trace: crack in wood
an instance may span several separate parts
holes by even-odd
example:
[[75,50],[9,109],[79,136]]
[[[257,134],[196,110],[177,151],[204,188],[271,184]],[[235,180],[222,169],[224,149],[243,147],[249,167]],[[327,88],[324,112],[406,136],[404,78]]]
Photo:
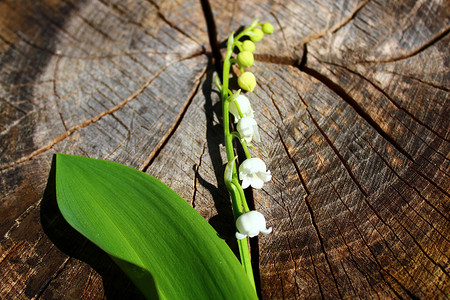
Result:
[[108,59],[124,57],[130,57],[138,55],[146,54],[147,55],[151,54],[154,56],[168,56],[170,55],[175,56],[179,56],[179,53],[173,52],[161,52],[149,50],[141,50],[143,51],[139,51],[119,52],[114,54],[94,55],[80,56],[70,55],[62,53],[55,53],[54,56],[59,57],[71,59],[82,60],[95,60]]
[[450,88],[443,86],[441,86],[432,82],[427,81],[410,75],[406,74],[399,73],[394,71],[383,70],[383,72],[384,72],[396,75],[410,79],[416,81],[420,82],[421,84],[429,86],[446,92],[450,92]]
[[[431,228],[433,232],[434,230],[445,242],[450,243],[450,241],[446,235],[445,235],[431,223],[422,216],[418,211],[412,206],[407,201],[403,196],[401,193],[402,192],[395,187],[392,187],[393,189],[398,195],[408,206],[411,210]],[[433,240],[428,234],[423,227],[418,227],[421,231],[429,240],[433,241]],[[442,255],[449,259],[449,258],[446,254],[439,250],[438,250]]]
[[306,44],[310,42],[318,39],[328,34],[328,33],[332,33],[331,34],[336,32],[347,24],[354,19],[357,14],[370,0],[365,0],[357,5],[350,13],[347,17],[342,18],[340,21],[330,28],[323,29],[321,30],[317,33],[301,40],[300,44]]
[[139,27],[141,29],[147,34],[146,30],[142,25],[142,24],[136,21],[132,18],[129,18],[128,13],[115,3],[108,2],[104,0],[96,0],[99,2],[109,9],[112,9],[112,12],[117,12],[117,15],[125,17],[125,21],[124,18],[121,18],[123,22],[129,24],[127,23],[132,24]]
[[[420,300],[421,298],[417,296],[406,287],[396,278],[391,274],[389,272],[388,274],[394,281],[409,297],[414,300]],[[400,296],[400,295],[394,288],[393,291],[396,295],[398,297],[401,299],[404,298]],[[388,283],[389,285],[391,284],[389,283]]]
[[39,207],[42,200],[41,198],[40,200],[35,203],[31,205],[22,213],[14,220],[14,223],[3,236],[4,239],[9,239],[10,237],[11,232],[18,227],[21,223],[32,211],[33,210]]
[[276,94],[272,89],[270,85],[267,85],[268,88],[271,93],[270,98],[279,116],[282,123],[284,124],[284,119],[280,109],[277,102],[274,97]]
[[357,114],[364,120],[398,151],[414,163],[413,157],[394,139],[394,138],[381,128],[381,126],[360,106],[357,101],[350,96],[343,88],[324,75],[313,69],[306,66],[307,60],[307,48],[305,43],[304,45],[304,51],[301,60],[289,58],[289,57],[267,55],[255,56],[257,58],[262,61],[278,64],[293,66],[297,68],[301,71],[314,78],[323,84],[336,94],[354,109]]
[[[290,228],[295,232],[296,228],[293,222],[291,210],[289,207],[289,205],[285,205],[285,201],[283,195],[284,190],[280,187],[279,194],[280,192],[279,198],[280,198],[282,203],[281,203],[264,189],[262,189],[266,196],[270,197],[276,203],[284,210],[286,211],[288,215]],[[300,287],[297,281],[297,276],[299,275],[297,263],[294,256],[292,248],[291,241],[288,234],[287,236],[286,234],[286,240],[288,244],[289,251],[289,255],[294,267],[294,282],[297,292],[298,296],[301,296]],[[286,186],[287,184],[286,179],[285,181],[284,175],[282,178],[283,182],[282,186]]]
[[41,298],[41,297],[45,291],[50,285],[50,283],[60,275],[67,265],[68,263],[71,259],[71,257],[67,257],[59,267],[49,279],[45,281],[42,287],[40,288],[32,299],[37,299]]
[[[400,264],[408,275],[414,282],[414,278],[404,266],[401,263],[395,254],[395,251],[392,250],[388,242],[377,228],[376,226],[369,222],[382,239],[390,252],[393,256]],[[377,217],[397,238],[403,245],[403,242],[397,235],[390,225],[386,223],[375,209],[365,197],[364,201],[374,213]],[[332,183],[328,175],[324,174],[327,179],[335,192],[337,194],[340,201],[351,215],[352,215],[352,219],[356,219],[356,217],[347,205],[343,200],[339,193]],[[362,234],[356,224],[352,220],[352,224],[359,233],[362,239]],[[410,257],[407,252],[403,249],[406,255]],[[368,244],[366,242],[366,247],[369,248]],[[338,227],[338,231],[340,231]]]
[[201,46],[201,43],[197,41],[194,37],[191,36],[180,28],[167,19],[161,12],[158,12],[158,16],[169,26],[174,29],[178,32],[183,35],[197,44]]
[[79,11],[74,8],[76,8],[71,2],[66,0],[61,0],[74,10],[74,11],[73,15],[77,16],[80,19],[92,29],[96,32],[97,32],[102,36],[108,40],[113,41],[115,42],[116,40],[111,37],[108,33],[102,30],[97,26],[94,24],[89,20],[79,13]]
[[427,129],[434,134],[445,141],[450,142],[450,140],[444,136],[441,135],[428,125],[423,122],[406,109],[404,108],[398,103],[386,92],[379,86],[365,76],[345,66],[330,62],[324,61],[321,60],[316,58],[319,62],[327,64],[341,68],[361,78],[367,82],[383,95],[398,109],[402,111],[410,117],[416,122]]
[[417,48],[399,55],[392,57],[383,58],[379,59],[367,59],[358,61],[358,63],[387,63],[399,61],[405,59],[410,58],[424,51],[444,38],[450,31],[450,25],[448,25],[448,26],[444,28],[438,33],[426,42]]
[[[375,225],[371,224],[382,239],[382,240],[394,259],[395,259],[410,278],[414,283],[417,287],[417,282],[415,282],[414,277],[410,273],[408,269],[404,266],[396,254],[396,251],[392,249],[392,248],[386,239],[381,233]],[[382,224],[388,228],[389,230],[401,244],[405,245],[407,247],[400,238],[397,234],[395,230],[386,222],[376,210],[370,202],[366,199],[365,198],[365,202],[374,213],[378,219],[382,222]],[[402,248],[403,252],[409,257],[411,258],[411,257],[406,251],[404,248]]]
[[[351,223],[355,228],[362,238],[362,234],[359,230],[359,229],[353,220],[357,219],[353,212],[350,208],[344,201],[334,184],[333,185],[332,181],[326,173],[327,172],[322,172],[322,173],[326,178],[333,190],[336,194],[337,195],[339,200],[346,209],[350,214],[352,216]],[[338,231],[342,237],[343,241],[347,248],[356,267],[360,273],[364,275],[367,281],[374,292],[378,295],[378,292],[374,289],[372,285],[368,279],[366,274],[358,267],[358,265],[354,259],[353,255],[348,244],[346,242],[342,234],[333,217],[329,216],[329,218],[331,218],[335,224]],[[369,222],[374,229],[379,233],[375,226],[371,223]],[[320,161],[323,166],[324,164],[319,155],[318,158]],[[368,244],[364,244],[368,248]],[[368,276],[372,279],[372,278],[369,274]]]
[[[368,285],[371,289],[377,296],[379,299],[379,295],[371,283],[372,281],[376,279],[372,277],[370,273],[367,273],[362,270],[356,260],[353,253],[337,223],[336,222],[335,218],[329,215],[329,218],[334,222],[335,226],[338,231],[340,237],[346,248],[347,252],[350,256],[350,260],[352,261],[353,265],[359,273],[363,275]],[[355,228],[356,226],[352,220],[352,224]],[[350,209],[344,204],[346,207],[350,212],[351,213]],[[361,253],[360,249],[357,253]],[[341,202],[343,202],[342,198],[341,200],[340,198]],[[339,193],[338,196],[340,197]]]
[[31,86],[32,87],[37,86],[42,84],[51,83],[52,81],[52,79],[47,79],[49,80],[43,80],[32,82],[27,82],[15,84],[9,85],[4,85],[0,86],[0,90],[7,90],[19,88]]
[[299,70],[311,76],[323,84],[336,94],[354,109],[357,114],[363,119],[374,129],[387,141],[396,149],[407,158],[413,162],[415,162],[413,158],[394,138],[381,128],[381,126],[360,106],[358,102],[349,95],[344,89],[329,78],[315,70],[305,66],[299,69]]
[[9,106],[23,114],[25,117],[28,113],[28,112],[22,109],[16,105],[6,100],[2,98],[0,98],[0,102],[1,101]]
[[328,136],[319,125],[311,113],[308,107],[308,105],[300,94],[301,93],[297,93],[299,97],[299,98],[304,105],[305,109],[316,128],[339,159],[343,165],[349,175],[355,183],[364,196],[368,196],[369,195],[362,186],[359,182],[356,177],[353,173],[350,167],[347,162],[340,153],[329,138]]
[[[340,201],[344,206],[350,214],[352,217],[351,222],[361,237],[362,238],[363,238],[362,233],[357,226],[353,220],[357,219],[356,217],[350,208],[344,201],[334,185],[329,177],[326,173],[323,173],[325,177],[326,177],[332,188],[337,195]],[[378,230],[375,225],[374,225],[370,222],[369,221],[370,224],[380,236],[384,241],[388,247],[389,247],[386,240],[385,239]],[[378,218],[380,218],[375,210],[366,199],[365,197],[364,200],[367,205],[368,205]],[[371,253],[371,250],[368,244],[364,243],[367,248]],[[369,282],[369,286],[378,294],[375,290]],[[319,156],[319,158],[322,164],[324,163],[322,161]],[[339,227],[335,227],[339,230],[340,231]],[[383,279],[384,278],[382,274],[380,273]],[[334,220],[334,217],[330,219]],[[374,259],[376,260],[375,256]]]
[[[396,254],[396,251],[392,249],[392,248],[386,239],[377,228],[373,224],[373,226],[382,238],[387,248],[393,257],[399,264],[414,283],[417,287],[418,283],[415,280],[413,275],[409,271],[402,263]],[[381,217],[381,216],[369,202],[365,201],[370,208],[375,214],[379,220],[383,223],[400,243],[407,248],[410,247],[400,238],[396,232],[388,222]],[[442,266],[435,261],[425,252],[421,246],[403,225],[394,215],[394,218],[397,222],[412,239],[415,244],[432,263],[443,271],[447,275],[449,274],[444,270]],[[404,247],[402,249],[406,256],[412,260],[412,258],[407,252]],[[428,273],[432,274],[426,267]]]
[[15,244],[3,253],[1,258],[0,259],[0,266],[4,260],[11,254],[20,248],[24,243],[24,241],[21,241],[16,244]]
[[283,39],[287,48],[289,48],[289,46],[288,39],[287,39],[283,28],[281,24],[281,23],[276,15],[272,12],[269,14],[271,14],[277,23],[279,29],[283,37]]
[[254,57],[255,61],[264,62],[268,62],[274,64],[283,65],[296,66],[300,65],[301,58],[293,56],[282,56],[274,54],[272,54],[254,53]]
[[203,71],[195,78],[194,82],[197,82],[180,111],[180,112],[171,127],[161,139],[157,145],[154,148],[147,159],[139,168],[140,171],[147,172],[147,170],[176,131],[183,118],[193,99],[197,94],[199,90],[200,84],[202,82],[202,78],[206,75],[207,71],[207,67],[205,67]]
[[368,192],[364,189],[358,179],[357,179],[348,163],[327,135],[317,122],[311,113],[308,108],[306,108],[306,112],[307,112],[311,120],[316,128],[325,140],[328,145],[333,151],[340,161],[353,181],[364,196],[367,197],[369,196]]
[[194,209],[196,204],[195,202],[197,191],[197,185],[199,174],[199,170],[201,166],[203,155],[205,154],[206,148],[206,142],[204,142],[202,147],[202,151],[199,157],[198,163],[195,165],[194,169],[194,173],[193,188],[191,205]]
[[418,174],[425,179],[432,185],[448,198],[450,198],[450,194],[445,190],[441,187],[424,173],[417,169],[416,167],[412,166],[412,169]]
[[83,297],[85,293],[86,291],[87,293],[87,290],[91,282],[93,276],[92,273],[93,275],[93,270],[91,269],[89,273],[88,278],[84,286],[83,290],[81,294],[83,296],[80,298],[85,298]]
[[[449,273],[446,271],[444,266],[431,257],[429,253],[425,251],[423,247],[417,240],[409,231],[400,221],[397,217],[394,216],[394,218],[397,222],[402,228],[410,237],[413,242],[431,263],[436,266],[448,277],[449,277]],[[392,228],[390,228],[393,233],[406,248],[409,248],[409,245],[405,244],[395,232]],[[431,276],[433,276],[433,273],[426,268],[422,261],[421,263],[430,275]],[[443,292],[434,282],[433,283],[437,288]],[[414,278],[412,275],[411,278],[414,282]],[[445,254],[444,256],[448,259],[448,258]],[[406,250],[403,251],[407,254]],[[408,255],[411,259],[412,259],[412,257]]]
[[[418,242],[415,238],[403,225],[395,216],[394,218],[397,222],[411,238],[416,245],[429,260],[435,265],[442,270],[443,273],[448,276],[448,273],[443,266],[435,261],[424,249]],[[398,236],[395,230],[382,218],[371,204],[366,200],[365,201],[366,203],[375,214],[382,223],[389,228],[389,229],[400,242],[408,249],[408,245],[404,243],[402,239]],[[404,266],[401,263],[395,254],[395,250],[392,250],[387,241],[374,225],[372,225],[377,232],[378,232],[385,242],[387,247],[393,256],[402,266],[411,279],[414,281],[414,278]],[[342,202],[349,212],[353,215],[351,211],[339,196]],[[403,180],[393,169],[392,171],[402,180]],[[404,248],[403,249],[404,253],[411,258]],[[434,283],[433,283],[437,288],[437,289],[443,291]],[[433,274],[424,266],[428,273]],[[389,164],[385,162],[388,166],[388,167],[392,169]],[[404,180],[407,185],[410,186],[410,184]],[[410,207],[409,203],[406,204]],[[418,194],[422,197],[420,193]],[[401,198],[405,201],[403,197]],[[356,229],[356,225],[354,224],[354,225]],[[337,190],[334,191],[337,193]]]
[[[394,289],[392,285],[386,278],[384,273],[394,279],[394,281],[398,282],[398,280],[390,273],[384,270],[384,269],[379,261],[378,262],[377,256],[373,251],[364,237],[363,233],[360,230],[354,222],[352,219],[352,223],[354,227],[357,231],[363,243],[368,250],[378,268],[378,270],[377,270],[380,275],[382,279],[393,292],[399,299],[403,299],[399,293]],[[376,228],[373,224],[371,224],[378,233],[380,234]],[[416,299],[418,298],[416,297],[410,297]],[[349,210],[352,215],[354,214]],[[408,293],[412,295],[414,294],[410,293]]]
[[140,87],[137,91],[114,107],[108,110],[103,112],[96,116],[72,127],[62,135],[51,141],[44,146],[34,151],[28,155],[17,160],[11,163],[0,166],[0,171],[10,168],[27,161],[40,154],[45,152],[49,150],[58,143],[72,135],[74,133],[100,120],[104,117],[111,114],[125,106],[129,102],[139,96],[155,79],[167,69],[171,66],[182,61],[190,59],[204,54],[204,52],[200,51],[168,64],[162,68],[157,72]]
[[[281,273],[277,267],[277,261],[275,259],[275,255],[274,258],[272,265],[273,265],[275,269],[275,273],[280,282],[281,298],[282,299],[286,299],[284,288],[283,277],[281,274]],[[269,297],[270,300],[273,297]]]
[[326,299],[325,298],[325,297],[320,280],[319,279],[319,278],[312,254],[310,249],[309,246],[307,247],[310,258],[310,260],[312,264],[313,269],[316,281],[318,284],[319,290],[322,300]]
[[296,162],[292,156],[279,130],[278,131],[279,138],[289,159],[290,159],[294,166],[301,183],[306,193],[306,194],[303,198],[308,210],[310,218],[311,218],[311,222],[314,228],[320,244],[321,250],[324,255],[325,260],[327,264],[333,279],[334,284],[340,298],[342,299],[343,297],[339,288],[337,280],[330,262],[325,248],[324,241],[321,235],[319,228],[315,219],[315,215],[311,205],[308,198],[311,195],[309,190],[298,166]]
[[278,135],[281,142],[285,151],[288,156],[289,160],[292,162],[296,170],[298,176],[300,180],[302,186],[306,193],[306,197],[310,196],[310,192],[302,175],[299,167],[297,163],[293,157],[292,156],[281,134],[280,130],[278,130]]
[[[294,266],[294,281],[298,296],[300,296],[301,295],[300,288],[297,281],[298,271],[297,272],[298,268],[297,265],[292,249],[291,242],[289,237],[287,237],[287,239],[289,250],[291,260]],[[293,224],[293,222],[291,214],[289,207],[287,207],[287,210],[291,228],[295,228]]]
[[126,137],[109,153],[105,156],[104,155],[103,160],[106,160],[122,146],[125,142],[129,140],[131,136],[137,129],[136,129],[131,132],[132,131],[128,131],[128,133]]
[[[382,155],[376,149],[371,142],[363,137],[363,138],[371,148],[391,171],[392,172],[403,182],[410,188],[414,190],[424,202],[428,205],[440,215],[447,221],[450,222],[449,218],[442,213],[441,211],[422,195],[418,189],[410,184],[406,179],[401,176]],[[448,241],[450,241],[441,233],[429,222],[422,216],[417,212],[416,212],[419,216],[435,230],[439,233]],[[406,204],[410,207],[415,211],[414,207],[411,206],[408,201],[405,200]]]
[[169,20],[166,17],[161,11],[161,8],[155,1],[151,0],[145,0],[149,3],[157,10],[157,14],[159,18],[160,17],[162,21],[172,28],[197,44],[201,46],[201,42],[200,44],[195,38],[191,36],[173,23]]
[[[23,42],[29,46],[36,49],[40,50],[53,56],[57,56],[58,54],[54,51],[50,49],[40,46],[28,40],[24,35],[19,32],[14,32],[15,35]],[[25,57],[29,56],[27,54],[20,51],[19,51],[17,47],[13,47],[16,51]]]
[[355,288],[350,278],[350,276],[347,271],[341,259],[340,263],[345,275],[347,278],[348,282],[349,282],[354,295],[358,297],[360,299],[362,298],[358,296]]

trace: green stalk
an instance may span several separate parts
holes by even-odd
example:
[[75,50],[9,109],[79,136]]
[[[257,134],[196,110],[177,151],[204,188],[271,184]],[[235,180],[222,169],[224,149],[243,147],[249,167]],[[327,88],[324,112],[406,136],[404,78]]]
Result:
[[[229,87],[229,77],[231,65],[231,56],[235,46],[233,34],[231,34],[227,43],[227,50],[223,66],[223,82],[221,90],[224,134],[227,158],[228,162],[235,160],[235,154],[233,144],[233,135],[230,131],[229,102],[229,96],[230,92]],[[244,211],[248,212],[248,206],[242,188],[239,183],[237,173],[237,169],[235,164],[232,165],[232,173],[230,182],[226,178],[225,182],[229,191],[231,196],[235,221]],[[241,263],[252,285],[256,290],[251,262],[250,253],[247,239],[242,239],[238,241]],[[249,155],[247,148],[246,155]]]

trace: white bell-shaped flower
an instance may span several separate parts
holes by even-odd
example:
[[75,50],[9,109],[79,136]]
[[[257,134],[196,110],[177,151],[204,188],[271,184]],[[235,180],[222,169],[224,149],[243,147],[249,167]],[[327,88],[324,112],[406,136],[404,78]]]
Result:
[[252,211],[245,213],[238,217],[236,221],[236,226],[238,230],[235,235],[237,239],[243,239],[248,236],[253,237],[257,236],[260,232],[264,234],[268,234],[272,232],[272,227],[266,229],[266,221],[264,216],[260,212],[256,211]]
[[245,117],[252,117],[253,119],[253,114],[254,112],[251,107],[249,99],[246,96],[242,95],[238,95],[235,100],[230,102],[229,107],[229,112],[234,116],[234,120],[236,124],[237,123],[241,117],[240,116],[235,102],[237,102],[237,104],[244,118]]
[[247,158],[239,167],[239,177],[242,181],[242,188],[244,189],[251,185],[253,188],[260,189],[262,188],[263,184],[271,179],[271,175],[270,171],[266,170],[266,166],[264,162],[259,158]]
[[244,117],[239,120],[239,121],[236,127],[236,128],[240,135],[242,140],[244,140],[248,143],[249,143],[253,140],[257,141],[255,142],[260,142],[260,137],[258,129],[257,122],[251,117]]

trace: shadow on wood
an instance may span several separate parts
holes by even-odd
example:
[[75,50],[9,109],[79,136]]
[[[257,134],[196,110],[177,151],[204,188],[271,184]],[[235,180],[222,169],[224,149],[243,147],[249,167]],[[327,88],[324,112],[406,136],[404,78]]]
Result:
[[[43,198],[40,213],[41,223],[44,231],[53,243],[63,252],[69,256],[80,260],[90,265],[103,278],[104,293],[107,299],[145,299],[143,295],[121,269],[117,265],[111,257],[69,225],[63,217],[58,207],[56,197],[56,182],[55,178],[56,170],[56,163],[55,156],[53,156],[52,165]],[[127,264],[121,261],[117,264]]]

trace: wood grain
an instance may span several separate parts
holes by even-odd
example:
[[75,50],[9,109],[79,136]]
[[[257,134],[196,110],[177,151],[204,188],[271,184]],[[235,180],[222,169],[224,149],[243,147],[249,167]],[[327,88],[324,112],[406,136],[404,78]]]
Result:
[[[71,231],[59,216],[52,200],[50,186],[45,193],[53,153],[61,152],[111,160],[148,172],[170,186],[203,215],[225,240],[236,251],[230,201],[223,183],[224,152],[219,97],[213,83],[219,50],[209,45],[221,44],[229,33],[251,23],[255,17],[273,23],[276,31],[258,44],[253,70],[259,85],[250,96],[262,139],[251,152],[266,162],[274,177],[263,189],[249,192],[252,206],[264,213],[274,233],[251,240],[252,257],[261,299],[374,298],[444,299],[450,294],[449,277],[450,148],[449,141],[449,53],[450,8],[446,1],[357,1],[301,0],[209,2],[213,19],[205,20],[207,6],[197,1],[109,0],[89,1],[53,0],[35,1],[0,1],[0,253],[0,299],[109,299],[140,298],[139,293],[107,256]],[[207,34],[216,30],[216,42]]]

